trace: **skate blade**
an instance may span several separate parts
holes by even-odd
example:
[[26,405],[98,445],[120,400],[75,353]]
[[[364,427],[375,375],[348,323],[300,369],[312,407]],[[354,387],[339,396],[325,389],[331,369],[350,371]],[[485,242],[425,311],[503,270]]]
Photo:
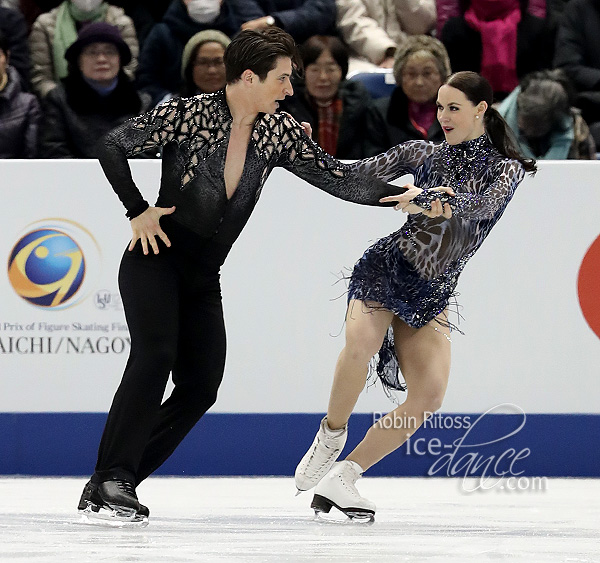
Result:
[[[343,508],[332,501],[320,495],[315,494],[311,506],[314,510],[316,520],[325,522],[344,523],[370,524],[374,523],[374,512],[362,510],[357,508]],[[331,513],[331,508],[337,509]]]
[[327,513],[316,510],[315,511],[314,521],[320,523],[343,525],[372,525],[375,521],[374,515],[367,513],[355,513],[345,512],[337,510]]
[[106,507],[102,507],[97,510],[93,510],[89,507],[84,510],[79,511],[81,518],[80,523],[88,525],[122,528],[141,528],[146,527],[149,523],[148,517],[139,514],[133,510],[129,511],[117,510]]

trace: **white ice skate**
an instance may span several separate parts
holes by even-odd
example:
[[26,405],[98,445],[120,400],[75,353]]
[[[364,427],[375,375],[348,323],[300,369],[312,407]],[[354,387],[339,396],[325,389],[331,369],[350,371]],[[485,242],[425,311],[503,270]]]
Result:
[[327,424],[326,417],[324,417],[321,422],[320,427],[311,446],[298,465],[295,471],[295,483],[299,493],[313,488],[325,476],[339,456],[345,445],[347,436],[347,423],[342,429],[336,430],[331,430]]
[[345,460],[334,464],[330,472],[321,480],[316,489],[311,506],[315,511],[315,515],[320,518],[323,513],[328,514],[333,506],[342,512],[353,521],[368,523],[373,523],[376,507],[374,503],[361,496],[355,485],[363,470],[356,462]]

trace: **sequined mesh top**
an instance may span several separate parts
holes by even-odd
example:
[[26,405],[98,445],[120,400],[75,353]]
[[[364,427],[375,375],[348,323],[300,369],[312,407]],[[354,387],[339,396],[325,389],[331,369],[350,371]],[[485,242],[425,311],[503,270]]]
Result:
[[230,247],[250,217],[269,173],[277,166],[285,168],[308,182],[341,199],[367,205],[378,205],[381,197],[397,193],[398,189],[355,170],[352,166],[341,163],[326,153],[306,136],[301,126],[286,114],[259,114],[251,134],[242,175],[237,188],[231,198],[227,198],[224,177],[224,170],[232,119],[224,91],[168,101],[149,112],[126,122],[108,134],[100,153],[99,160],[113,188],[126,208],[128,217],[133,218],[149,207],[133,181],[126,158],[155,147],[162,147],[162,174],[157,207],[177,206],[172,219],[202,237]]
[[[451,146],[445,141],[438,144],[425,141],[411,141],[395,146],[383,154],[357,162],[352,165],[356,171],[368,173],[381,180],[390,181],[406,174],[414,174],[414,185],[426,190],[412,201],[422,208],[430,208],[431,202],[437,198],[450,204],[453,212],[452,218],[448,220],[442,217],[429,218],[422,214],[409,215],[402,229],[391,235],[405,258],[424,279],[432,279],[442,274],[454,274],[456,278],[469,259],[481,245],[493,226],[499,220],[525,173],[521,164],[500,154],[485,134],[475,139]],[[452,187],[456,195],[452,197],[428,190],[440,186]]]

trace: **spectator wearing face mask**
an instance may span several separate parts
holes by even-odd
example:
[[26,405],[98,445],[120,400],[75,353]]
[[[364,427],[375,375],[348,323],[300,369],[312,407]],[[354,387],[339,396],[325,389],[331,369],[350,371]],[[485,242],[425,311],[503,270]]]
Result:
[[67,76],[68,69],[65,54],[68,48],[76,41],[78,31],[91,22],[104,22],[117,27],[123,40],[127,43],[131,52],[131,60],[124,70],[127,75],[133,78],[137,67],[138,44],[132,20],[126,16],[123,10],[100,0],[65,0],[56,8],[39,16],[33,25],[29,40],[32,63],[31,81],[33,90],[42,99],[63,79]]
[[222,32],[231,37],[236,30],[236,23],[226,0],[173,0],[162,21],[153,28],[146,40],[140,56],[140,64],[138,74],[138,86],[151,95],[154,103],[158,103],[166,94],[179,91],[182,83],[181,66],[184,47],[194,34],[204,30],[214,29]]

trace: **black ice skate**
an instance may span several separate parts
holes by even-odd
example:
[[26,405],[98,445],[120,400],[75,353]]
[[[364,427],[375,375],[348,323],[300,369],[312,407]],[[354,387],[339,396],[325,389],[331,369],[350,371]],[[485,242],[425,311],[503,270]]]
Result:
[[123,526],[130,525],[142,527],[148,525],[149,509],[138,501],[133,484],[124,480],[114,480],[96,484],[89,481],[85,486],[77,508],[79,512],[87,523],[112,525],[113,526]]
[[376,507],[374,503],[361,496],[354,485],[362,473],[362,469],[356,462],[345,460],[334,464],[331,470],[318,484],[311,505],[317,518],[322,519],[323,514],[328,514],[333,506],[353,521],[363,523],[373,523]]

